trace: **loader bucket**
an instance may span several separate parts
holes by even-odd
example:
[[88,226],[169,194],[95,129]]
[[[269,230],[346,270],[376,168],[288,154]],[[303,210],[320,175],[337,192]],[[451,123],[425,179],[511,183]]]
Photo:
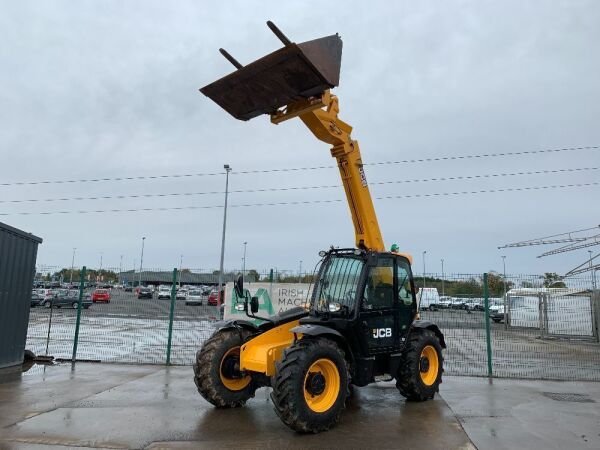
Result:
[[337,34],[298,44],[292,43],[284,36],[280,38],[286,45],[282,48],[259,59],[245,66],[240,64],[222,49],[221,53],[240,69],[200,89],[202,93],[210,98],[234,117],[241,120],[248,120],[260,115],[273,113],[278,109],[294,101],[317,95],[338,85],[341,62],[342,46],[342,39]]

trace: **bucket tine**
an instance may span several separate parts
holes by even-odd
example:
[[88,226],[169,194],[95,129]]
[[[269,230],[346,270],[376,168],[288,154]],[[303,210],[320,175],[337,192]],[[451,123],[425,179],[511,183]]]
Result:
[[342,53],[342,39],[337,35],[332,35],[301,43],[292,43],[270,20],[267,24],[284,45],[279,49],[243,66],[225,50],[220,48],[221,54],[236,67],[235,71],[203,87],[199,90],[210,98],[234,117],[240,120],[248,120],[263,114],[271,114],[280,108],[300,100],[320,95],[324,92],[338,85]]
[[273,22],[269,20],[269,21],[266,22],[268,27],[269,27],[274,34],[279,38],[282,43],[286,46],[291,44],[291,42],[283,33]]
[[238,69],[240,69],[244,66],[242,64],[238,62],[235,58],[224,49],[220,47],[219,51],[230,63]]

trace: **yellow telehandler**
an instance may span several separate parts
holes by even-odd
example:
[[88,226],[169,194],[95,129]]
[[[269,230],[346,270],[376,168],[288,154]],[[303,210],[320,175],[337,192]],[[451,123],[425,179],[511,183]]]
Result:
[[245,66],[221,48],[221,53],[236,67],[236,71],[202,88],[202,92],[237,119],[248,120],[266,113],[274,124],[298,117],[318,139],[331,145],[331,154],[337,161],[355,231],[356,248],[333,248],[319,253],[321,260],[308,308],[295,308],[270,317],[257,317],[259,305],[256,297],[250,298],[240,276],[235,284],[236,297],[240,300],[235,308],[246,313],[250,320],[234,319],[218,323],[216,330],[197,353],[194,369],[194,380],[200,394],[216,407],[230,408],[242,406],[261,386],[270,386],[275,411],[286,425],[297,432],[318,432],[327,430],[337,423],[344,408],[352,385],[361,387],[382,379],[395,379],[400,393],[409,400],[420,401],[433,398],[442,380],[444,336],[434,323],[419,319],[410,255],[386,251],[363,168],[358,142],[351,137],[352,127],[340,119],[338,98],[329,91],[339,84],[342,49],[342,40],[337,34],[298,44],[291,42],[271,21],[266,23],[285,46]]

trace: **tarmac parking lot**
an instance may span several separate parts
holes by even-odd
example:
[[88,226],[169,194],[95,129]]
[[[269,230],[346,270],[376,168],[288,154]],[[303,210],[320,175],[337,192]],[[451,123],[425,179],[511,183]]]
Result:
[[[107,362],[164,363],[168,337],[168,324],[170,305],[170,300],[162,299],[139,299],[131,292],[113,291],[110,303],[95,303],[88,309],[82,309],[77,358]],[[60,358],[71,358],[77,311],[70,308],[50,308],[37,307],[31,309],[27,342],[27,348],[38,354],[45,354],[48,341],[48,354]],[[177,364],[190,364],[202,343],[213,331],[213,323],[218,320],[219,310],[216,306],[206,305],[185,305],[185,300],[175,300],[172,342],[172,363]]]
[[[87,360],[144,364],[162,364],[166,362],[170,300],[137,299],[133,293],[114,290],[110,304],[96,303],[82,312],[77,358]],[[587,340],[540,339],[539,331],[534,329],[505,329],[504,324],[491,323],[491,334],[494,375],[502,377],[541,379],[570,379],[600,381],[600,344]],[[484,312],[447,309],[433,312],[424,310],[422,318],[438,324],[446,337],[445,370],[448,375],[487,376],[487,362]],[[186,306],[184,300],[175,300],[171,358],[172,364],[192,364],[197,351],[214,330],[214,324],[219,318],[218,307],[208,305]],[[38,307],[31,309],[27,344],[27,348],[38,354],[45,354],[48,342],[48,354],[60,358],[71,358],[77,311],[70,308],[53,309],[50,322],[50,309]]]

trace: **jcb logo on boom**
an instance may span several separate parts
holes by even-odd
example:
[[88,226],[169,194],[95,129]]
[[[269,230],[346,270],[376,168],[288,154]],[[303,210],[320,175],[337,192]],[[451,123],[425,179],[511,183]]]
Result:
[[374,339],[390,337],[392,336],[392,329],[390,328],[381,328],[377,329],[373,329],[372,331]]

